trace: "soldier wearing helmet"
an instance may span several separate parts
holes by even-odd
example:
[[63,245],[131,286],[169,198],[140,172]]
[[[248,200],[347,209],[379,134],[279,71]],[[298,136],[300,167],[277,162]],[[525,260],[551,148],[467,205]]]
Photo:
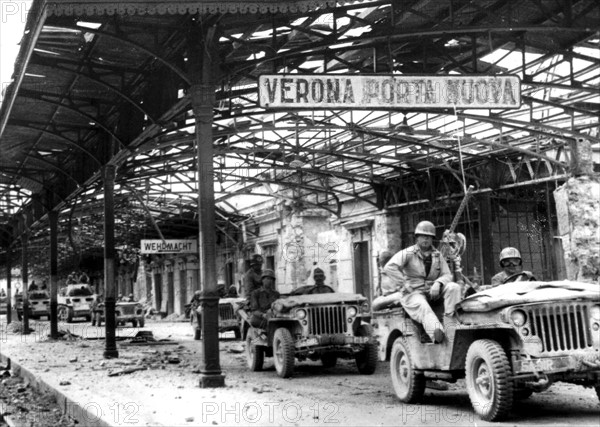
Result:
[[428,221],[422,221],[417,224],[414,232],[416,244],[398,252],[385,264],[384,271],[398,290],[400,303],[408,315],[414,320],[422,324],[425,331],[434,343],[439,343],[443,341],[444,335],[440,322],[430,306],[429,301],[434,301],[442,297],[444,302],[444,325],[452,321],[456,304],[461,300],[462,290],[460,285],[452,281],[452,275],[447,263],[442,255],[433,245],[433,240],[436,236],[434,224]]
[[265,329],[266,327],[267,320],[270,315],[271,304],[276,300],[280,298],[280,294],[275,287],[275,283],[276,279],[274,271],[270,269],[266,269],[261,273],[262,285],[260,288],[253,290],[250,296],[250,308],[251,312],[250,321],[251,325],[258,328]]
[[513,247],[506,247],[500,252],[499,259],[499,263],[503,270],[491,278],[491,286],[493,287],[514,281],[530,280],[533,278],[533,274],[528,271],[523,271],[522,266],[522,258],[519,250]]
[[329,286],[324,283],[326,277],[324,271],[320,268],[316,267],[313,273],[315,284],[308,289],[307,294],[335,293],[335,291]]
[[262,286],[262,270],[263,258],[260,254],[255,254],[251,256],[250,265],[250,269],[245,273],[243,281],[243,297],[250,298],[251,293]]

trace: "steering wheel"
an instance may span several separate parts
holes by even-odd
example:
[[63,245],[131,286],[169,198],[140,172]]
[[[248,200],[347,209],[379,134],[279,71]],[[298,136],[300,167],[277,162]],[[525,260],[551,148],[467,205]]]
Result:
[[[506,278],[502,283],[504,284],[516,281],[537,281],[537,280],[533,275],[532,273],[525,271],[521,271],[523,272],[516,273]],[[520,279],[520,277],[522,277],[525,279]]]

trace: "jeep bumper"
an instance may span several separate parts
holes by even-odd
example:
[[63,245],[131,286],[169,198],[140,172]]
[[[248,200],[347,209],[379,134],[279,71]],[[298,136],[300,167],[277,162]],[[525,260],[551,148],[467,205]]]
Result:
[[296,349],[297,348],[332,346],[361,345],[367,344],[372,339],[369,337],[365,337],[341,335],[326,335],[324,336],[317,336],[298,340],[295,344]]
[[533,373],[540,373],[549,374],[570,371],[576,372],[600,370],[600,355],[596,354],[584,354],[580,355],[573,355],[553,357],[537,358],[519,360],[515,362],[514,371],[515,374]]

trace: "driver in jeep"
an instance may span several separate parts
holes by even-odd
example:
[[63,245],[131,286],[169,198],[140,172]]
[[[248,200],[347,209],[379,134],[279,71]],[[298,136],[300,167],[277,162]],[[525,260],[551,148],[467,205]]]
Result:
[[491,278],[491,287],[496,287],[496,286],[515,281],[527,281],[533,279],[533,273],[529,271],[523,271],[522,266],[522,258],[519,250],[513,247],[506,247],[500,252],[499,259],[499,263],[503,270]]
[[400,303],[407,314],[415,321],[421,323],[425,331],[434,343],[441,343],[444,338],[444,333],[439,320],[429,304],[429,300],[434,301],[443,296],[444,302],[444,324],[452,323],[456,304],[461,300],[462,290],[460,285],[452,281],[452,274],[445,259],[432,243],[436,235],[434,224],[428,221],[422,221],[417,224],[414,233],[416,240],[416,244],[400,251],[393,256],[384,267],[384,271],[400,291]]

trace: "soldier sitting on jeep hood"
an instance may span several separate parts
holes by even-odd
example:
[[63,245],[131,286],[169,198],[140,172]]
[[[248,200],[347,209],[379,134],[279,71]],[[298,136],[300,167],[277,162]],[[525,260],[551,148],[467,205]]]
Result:
[[441,343],[444,338],[444,333],[441,327],[440,322],[429,304],[428,300],[436,301],[441,295],[444,301],[444,322],[450,321],[454,314],[456,304],[461,300],[462,292],[461,286],[452,281],[452,275],[444,258],[441,254],[431,243],[435,237],[435,226],[430,221],[423,221],[417,224],[414,234],[418,243],[398,252],[389,260],[384,269],[387,274],[396,284],[400,290],[400,303],[408,315],[414,320],[422,324],[425,331],[434,343]]

